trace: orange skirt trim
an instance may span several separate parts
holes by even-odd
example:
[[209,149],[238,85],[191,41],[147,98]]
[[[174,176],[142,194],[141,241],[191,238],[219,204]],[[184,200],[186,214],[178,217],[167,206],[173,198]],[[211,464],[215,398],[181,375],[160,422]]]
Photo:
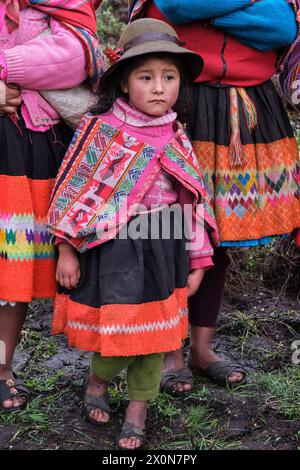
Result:
[[91,307],[72,301],[68,295],[56,294],[52,330],[53,334],[65,333],[68,338],[69,344],[83,350],[97,352],[104,356],[120,356],[143,355],[175,350],[181,347],[183,340],[188,334],[187,288],[177,288],[167,300],[149,302],[141,304],[123,304],[105,305],[98,308]]

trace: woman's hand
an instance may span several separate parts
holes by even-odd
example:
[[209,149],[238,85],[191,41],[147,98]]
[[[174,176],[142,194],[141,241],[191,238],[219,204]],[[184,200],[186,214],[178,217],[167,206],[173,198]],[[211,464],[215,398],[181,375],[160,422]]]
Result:
[[205,270],[201,268],[199,268],[191,271],[188,277],[187,285],[188,291],[188,298],[192,296],[196,293],[199,288],[201,283],[204,276]]
[[76,287],[79,281],[80,277],[80,268],[79,261],[74,249],[66,243],[60,243],[58,246],[59,253],[59,257],[56,270],[56,281],[62,286],[68,289],[72,289]]
[[19,88],[17,85],[13,84],[4,84],[5,88],[5,104],[0,105],[0,111],[1,113],[10,114],[14,113],[20,105],[22,101]]

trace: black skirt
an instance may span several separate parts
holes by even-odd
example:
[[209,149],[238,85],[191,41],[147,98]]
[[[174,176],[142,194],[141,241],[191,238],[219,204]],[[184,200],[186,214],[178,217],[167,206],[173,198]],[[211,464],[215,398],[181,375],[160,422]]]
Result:
[[[139,220],[146,225],[146,237],[134,239],[129,237],[124,239],[124,229],[118,237],[79,255],[81,275],[78,286],[71,291],[60,287],[56,298],[53,325],[53,333],[66,333],[70,343],[81,349],[85,349],[99,352],[103,355],[130,355],[147,354],[178,349],[187,333],[187,280],[189,269],[189,255],[185,245],[187,241],[183,233],[181,238],[175,239],[176,231],[183,222],[174,216],[167,208],[155,213],[142,215]],[[171,220],[170,237],[164,239],[161,235],[162,224]],[[150,237],[154,221],[159,228],[160,235],[155,239]]]

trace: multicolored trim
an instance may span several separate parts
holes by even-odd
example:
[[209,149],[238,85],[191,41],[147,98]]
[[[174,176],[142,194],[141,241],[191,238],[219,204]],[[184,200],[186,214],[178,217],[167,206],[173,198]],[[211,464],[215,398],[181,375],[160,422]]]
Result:
[[294,138],[286,138],[266,144],[256,144],[255,148],[251,145],[243,145],[243,151],[246,157],[246,162],[238,167],[232,167],[230,152],[228,147],[208,142],[195,141],[194,145],[204,176],[204,184],[212,205],[215,209],[215,213],[221,241],[259,240],[265,237],[290,233],[296,228],[300,227],[300,171],[297,146]]
[[51,235],[46,228],[45,219],[39,218],[38,220],[32,215],[8,214],[0,213],[0,257],[10,261],[24,261],[48,259],[55,259],[55,254],[53,245],[51,242]]

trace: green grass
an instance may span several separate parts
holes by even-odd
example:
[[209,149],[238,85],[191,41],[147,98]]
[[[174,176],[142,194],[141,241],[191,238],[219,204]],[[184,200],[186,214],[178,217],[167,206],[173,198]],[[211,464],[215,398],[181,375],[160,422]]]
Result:
[[187,415],[185,419],[186,427],[188,434],[193,438],[200,435],[202,437],[205,432],[205,435],[210,434],[216,432],[218,425],[218,419],[213,418],[211,410],[205,405],[199,405],[197,406],[190,406],[187,410]]
[[49,359],[49,358],[54,356],[57,352],[57,348],[56,341],[55,337],[49,336],[44,336],[42,333],[27,329],[22,331],[20,341],[18,345],[18,351],[24,351],[31,350],[34,357],[39,359],[40,361]]
[[288,366],[283,369],[269,373],[261,372],[254,374],[255,381],[265,393],[265,402],[266,406],[281,414],[291,420],[300,420],[300,370],[299,366]]
[[47,399],[43,397],[37,397],[29,402],[24,410],[20,411],[17,413],[6,413],[3,411],[0,412],[0,422],[6,425],[14,425],[18,424],[23,430],[28,428],[38,430],[40,431],[46,429],[50,424],[47,403]]
[[[272,344],[277,347],[277,355],[281,356],[287,351],[287,347],[275,337],[273,333],[275,329],[286,330],[291,337],[296,337],[297,333],[293,327],[287,322],[288,318],[282,319],[279,317],[262,315],[259,311],[249,314],[249,312],[239,311],[237,310],[232,312],[224,314],[225,321],[218,331],[222,332],[224,329],[226,333],[229,328],[235,332],[235,339],[238,346],[238,350],[243,354],[244,354],[249,337],[254,336],[258,338],[262,337]],[[270,360],[272,355],[276,358],[274,353],[270,350]],[[267,354],[267,350],[265,350],[266,353],[264,363],[268,360],[266,356]],[[255,355],[257,356],[258,351],[256,348]]]
[[110,0],[104,0],[101,5],[97,19],[97,28],[100,41],[105,47],[110,46],[116,46],[119,38],[126,25],[126,24],[118,19],[116,15],[114,15],[113,8],[110,4]]
[[169,425],[173,419],[177,418],[181,415],[181,411],[173,397],[169,395],[166,393],[161,393],[157,398],[154,403],[153,405],[154,411],[158,414],[161,419],[166,419]]
[[50,392],[55,390],[58,381],[64,376],[64,372],[62,370],[58,369],[58,370],[54,371],[53,375],[41,376],[37,378],[37,377],[30,377],[31,374],[27,374],[27,377],[25,381],[25,385],[36,392]]

